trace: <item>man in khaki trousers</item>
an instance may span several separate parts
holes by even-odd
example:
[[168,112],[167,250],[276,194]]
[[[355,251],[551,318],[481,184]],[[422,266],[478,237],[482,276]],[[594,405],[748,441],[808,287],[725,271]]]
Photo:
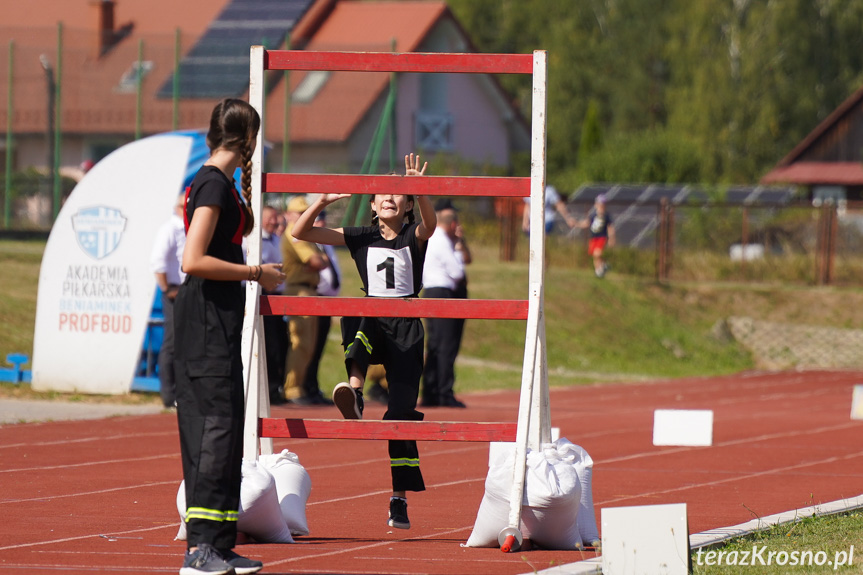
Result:
[[[299,217],[309,206],[304,196],[296,196],[288,203],[286,217],[288,221],[287,227],[281,242],[283,269],[286,276],[284,294],[288,296],[316,296],[320,270],[327,268],[329,264],[327,257],[315,243],[295,239],[291,234],[294,225]],[[291,316],[288,326],[290,345],[286,367],[286,378],[284,388],[285,399],[292,403],[303,405],[314,404],[313,400],[305,396],[303,388],[306,372],[314,353],[318,326],[318,318],[311,316]]]

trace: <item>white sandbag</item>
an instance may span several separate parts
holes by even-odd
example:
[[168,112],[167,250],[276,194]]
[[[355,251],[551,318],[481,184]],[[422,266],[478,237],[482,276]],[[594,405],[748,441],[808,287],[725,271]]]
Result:
[[274,478],[265,467],[256,462],[243,459],[242,470],[241,499],[237,527],[238,531],[247,534],[256,541],[262,543],[290,543],[294,542],[287,524],[282,516]]
[[598,531],[592,494],[592,472],[593,460],[587,452],[581,446],[570,444],[578,453],[579,457],[576,461],[575,466],[581,487],[581,494],[577,519],[579,532],[583,543],[592,547],[599,547],[601,541]]
[[[261,543],[294,543],[290,531],[281,513],[274,477],[263,466],[244,460],[242,469],[241,496],[237,527],[238,531]],[[180,527],[174,540],[187,540],[187,534],[185,522],[186,503],[184,482],[181,482],[176,499],[177,509],[180,516]]]
[[181,481],[176,498],[176,504],[178,512],[180,516],[180,523],[178,531],[175,537],[175,540],[180,540],[185,541],[187,538],[185,519],[186,504],[185,503],[185,488],[184,481]]
[[311,480],[309,474],[301,464],[297,455],[286,449],[278,454],[260,455],[258,463],[268,470],[275,480],[277,494],[282,515],[293,536],[309,535],[306,513],[306,505],[311,489]]
[[[520,530],[523,536],[546,548],[559,549],[572,549],[580,547],[582,542],[577,523],[581,493],[581,487],[575,464],[581,458],[581,454],[572,443],[564,438],[544,445],[540,451],[528,450],[526,462],[525,487],[522,508]],[[498,535],[509,524],[509,502],[515,453],[511,451],[502,455],[490,467],[486,482],[486,490],[480,506],[474,528],[466,544],[472,547],[495,547],[499,546]]]

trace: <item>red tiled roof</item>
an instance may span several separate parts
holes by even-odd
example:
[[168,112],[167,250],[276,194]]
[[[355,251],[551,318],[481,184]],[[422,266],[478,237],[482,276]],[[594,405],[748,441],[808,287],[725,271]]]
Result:
[[[391,40],[395,39],[397,52],[414,52],[441,17],[449,12],[444,1],[404,1],[348,2],[343,1],[338,3],[325,22],[305,47],[306,50],[335,51],[392,51]],[[291,104],[290,130],[292,142],[342,142],[347,139],[380,95],[387,89],[390,74],[365,72],[333,72],[325,85],[309,104]],[[270,95],[268,100],[277,103],[267,109],[267,139],[281,139],[283,133],[285,88],[282,81]],[[307,74],[295,72],[290,75],[291,93]]]
[[[57,22],[63,22],[62,46],[63,50],[61,93],[63,113],[60,119],[61,130],[70,133],[132,135],[135,131],[137,99],[135,93],[118,92],[120,79],[138,59],[139,40],[143,42],[143,60],[153,62],[152,72],[144,78],[141,127],[144,135],[172,130],[173,103],[169,100],[157,99],[155,95],[163,81],[171,76],[174,65],[174,36],[176,28],[181,28],[182,51],[188,50],[229,0],[116,0],[114,30],[132,23],[130,33],[100,58],[97,54],[98,34],[98,3],[91,0],[41,0],[37,2],[15,2],[4,8],[0,42],[4,49],[12,39],[15,43],[13,86],[13,130],[17,133],[38,133],[46,130],[47,82],[39,61],[40,54],[44,54],[57,73]],[[195,100],[180,102],[180,128],[206,127],[214,100]],[[7,74],[0,77],[0,91],[7,93]],[[6,105],[0,107],[0,120],[6,125]]]
[[[199,35],[220,12],[226,4],[228,0],[115,0],[115,27],[119,28],[129,22],[133,22],[135,33],[151,33],[155,32],[172,33],[178,27],[191,34]],[[3,7],[2,27],[56,27],[58,22],[63,22],[65,27],[83,29],[96,30],[98,19],[98,0],[21,0],[14,2],[9,2]]]
[[761,179],[762,184],[786,183],[803,185],[824,184],[847,185],[863,185],[863,164],[855,162],[797,162],[788,165],[775,168]]
[[[38,54],[46,54],[53,63],[56,59],[57,21],[63,21],[62,131],[71,133],[132,135],[135,129],[136,101],[135,93],[118,93],[116,87],[122,75],[137,59],[139,40],[144,40],[144,60],[153,61],[153,68],[143,83],[142,128],[144,135],[172,130],[173,102],[155,97],[164,80],[170,78],[174,65],[174,30],[182,28],[182,53],[187,52],[229,0],[116,0],[115,30],[132,21],[132,32],[103,57],[96,58],[98,13],[93,0],[44,0],[16,2],[5,8],[0,33],[0,48],[15,39],[13,130],[17,133],[43,133],[46,127],[46,77],[38,62]],[[414,52],[441,19],[452,16],[443,0],[339,1],[328,15],[331,0],[320,0],[310,12],[321,26],[315,33],[304,17],[297,29],[310,38],[302,49],[344,51],[391,51],[393,38],[397,52]],[[290,128],[292,142],[345,142],[388,86],[389,73],[334,72],[314,99],[308,104],[292,103]],[[274,142],[283,139],[285,86],[275,78],[276,85],[268,97],[266,137]],[[181,99],[179,128],[205,128],[215,99]],[[291,94],[306,74],[294,71],[290,76]],[[0,93],[6,93],[7,74],[0,76]],[[0,104],[0,126],[6,123],[6,107]]]

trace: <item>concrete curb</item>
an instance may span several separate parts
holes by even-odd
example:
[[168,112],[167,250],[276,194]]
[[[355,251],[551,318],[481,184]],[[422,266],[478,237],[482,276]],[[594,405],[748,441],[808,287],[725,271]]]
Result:
[[0,425],[37,422],[100,419],[114,416],[155,414],[164,411],[160,405],[130,405],[106,403],[97,403],[39,400],[21,400],[4,398],[0,400]]

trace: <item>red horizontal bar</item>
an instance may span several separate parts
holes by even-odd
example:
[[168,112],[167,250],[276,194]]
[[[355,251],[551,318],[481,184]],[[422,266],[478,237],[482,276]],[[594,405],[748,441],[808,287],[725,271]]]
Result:
[[266,50],[264,56],[264,70],[305,70],[338,71],[451,73],[528,74],[533,74],[533,54],[437,53],[386,53],[364,52],[338,52],[291,50]]
[[391,298],[369,297],[350,298],[340,297],[270,296],[260,296],[260,315],[285,315],[355,317],[394,317],[488,319],[523,320],[527,319],[528,309],[528,300],[441,299],[435,298]]
[[322,439],[350,439],[373,440],[395,439],[400,440],[410,439],[419,441],[512,442],[516,439],[516,423],[407,421],[335,420],[261,418],[259,422],[259,437],[266,438]]
[[263,173],[262,178],[263,191],[270,193],[306,193],[405,194],[449,196],[473,196],[526,197],[530,196],[530,177],[467,177],[437,176],[415,177],[384,175],[307,174]]

